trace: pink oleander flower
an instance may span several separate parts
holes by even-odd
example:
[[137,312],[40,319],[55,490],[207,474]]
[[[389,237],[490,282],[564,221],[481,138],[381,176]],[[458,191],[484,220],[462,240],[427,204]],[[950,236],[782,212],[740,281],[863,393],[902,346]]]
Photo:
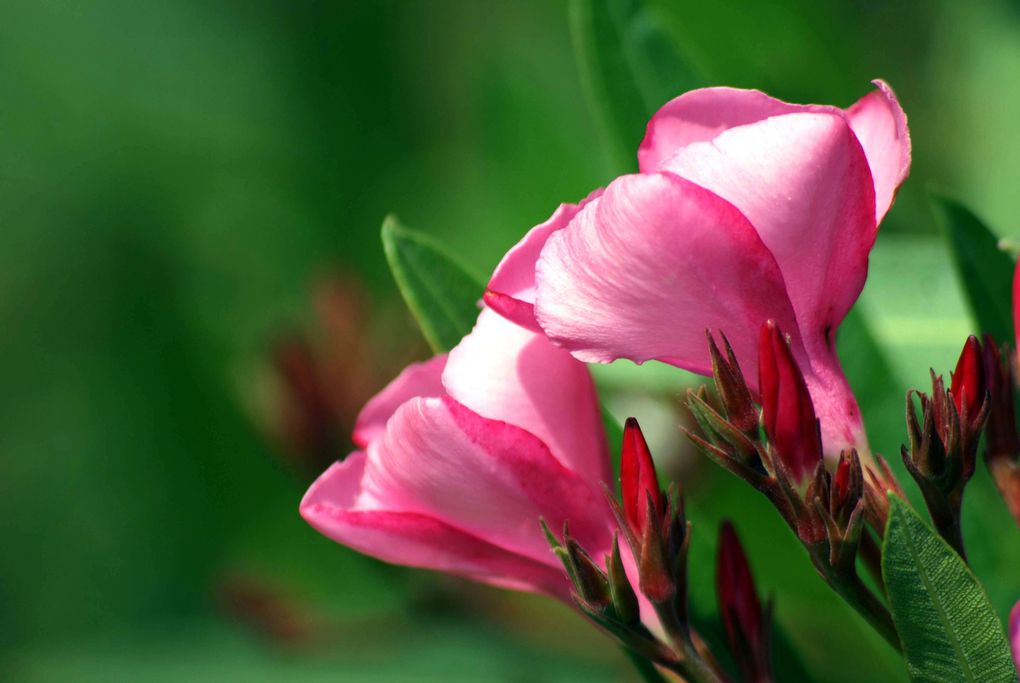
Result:
[[360,449],[327,470],[310,488],[299,506],[302,515],[311,525],[329,538],[387,562],[449,572],[498,586],[545,593],[569,601],[570,584],[556,555],[551,552],[540,526],[541,517],[555,530],[569,520],[571,535],[597,559],[610,552],[615,521],[599,487],[611,479],[610,464],[595,390],[586,366],[542,336],[512,324],[489,310],[483,310],[473,331],[452,352],[409,367],[362,409],[353,436]]
[[771,318],[789,335],[821,423],[825,452],[832,457],[851,445],[868,452],[859,410],[835,353],[836,330],[862,290],[875,234],[910,166],[910,143],[906,118],[889,86],[876,80],[877,89],[846,110],[830,106],[787,104],[754,90],[711,88],[689,92],[667,103],[650,121],[638,154],[640,174],[621,176],[577,205],[563,204],[547,222],[535,227],[502,259],[489,283],[486,302],[505,317],[547,336],[585,362],[660,360],[707,376],[712,366],[704,338],[705,329],[725,332],[750,378],[757,375],[755,348],[762,323]]
[[1011,610],[1009,618],[1009,638],[1016,667],[1020,672],[1020,601],[1018,601]]

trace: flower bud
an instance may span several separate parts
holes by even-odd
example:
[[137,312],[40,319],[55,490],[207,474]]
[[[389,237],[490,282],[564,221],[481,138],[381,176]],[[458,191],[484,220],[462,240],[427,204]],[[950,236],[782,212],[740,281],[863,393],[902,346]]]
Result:
[[638,557],[639,582],[642,593],[654,604],[663,604],[671,601],[677,594],[677,577],[674,571],[674,563],[670,561],[668,540],[663,533],[662,520],[656,508],[651,494],[646,492],[646,523],[643,529],[643,535],[639,537],[640,547]]
[[631,417],[626,420],[623,438],[620,471],[623,508],[627,523],[635,537],[640,538],[644,535],[648,522],[649,510],[660,515],[663,509],[663,499],[659,486],[654,463],[647,444],[636,419]]
[[863,473],[858,454],[855,450],[842,452],[835,473],[832,478],[830,492],[830,513],[837,524],[842,527],[846,526],[863,495],[864,489]]
[[734,352],[725,335],[721,334],[722,340],[726,350],[726,357],[724,358],[710,332],[706,331],[712,363],[712,375],[719,395],[722,401],[728,422],[745,435],[756,435],[759,421],[758,412],[755,406]]
[[620,550],[618,537],[614,534],[612,553],[606,558],[608,581],[613,605],[620,621],[628,625],[635,625],[640,623],[640,609],[638,599],[633,587],[625,571]]
[[779,459],[795,481],[802,482],[812,475],[822,455],[819,425],[807,386],[787,340],[774,321],[769,320],[761,329],[759,348],[759,385],[765,430]]
[[579,598],[584,601],[585,605],[594,610],[604,611],[612,602],[612,597],[608,577],[581,546],[577,541],[565,533],[564,541],[568,560],[570,564],[570,574]]
[[975,336],[971,335],[967,340],[961,353],[955,370],[952,374],[950,390],[957,412],[965,423],[971,422],[980,412],[985,400],[985,374],[980,343]]
[[746,680],[751,681],[771,680],[767,617],[763,612],[745,553],[731,522],[727,520],[721,524],[717,554],[716,583],[718,602],[729,646]]

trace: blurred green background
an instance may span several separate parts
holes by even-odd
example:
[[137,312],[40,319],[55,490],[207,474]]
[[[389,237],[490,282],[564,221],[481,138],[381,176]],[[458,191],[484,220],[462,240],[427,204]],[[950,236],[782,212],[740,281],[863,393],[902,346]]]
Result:
[[[631,681],[627,664],[596,632],[561,606],[378,564],[320,538],[297,516],[297,501],[316,470],[347,449],[346,431],[356,406],[408,360],[427,354],[386,270],[377,230],[387,212],[442,240],[481,277],[528,227],[613,177],[579,84],[564,1],[271,2],[70,2],[47,0],[0,5],[0,478],[0,679],[22,681]],[[861,305],[896,374],[872,436],[879,450],[896,457],[903,389],[924,382],[928,366],[948,372],[970,326],[924,193],[929,183],[965,201],[1003,235],[1015,235],[1020,149],[1020,6],[1013,1],[651,2],[688,59],[713,83],[758,88],[789,101],[851,104],[880,76],[893,84],[910,119],[914,148],[913,172],[882,229]],[[709,615],[714,526],[723,515],[736,518],[763,588],[776,594],[778,622],[815,680],[903,680],[899,662],[812,574],[802,553],[762,500],[679,449],[675,395],[691,380],[670,369],[614,365],[596,373],[614,410],[644,418],[656,451],[683,475],[698,527],[692,578]],[[972,558],[1000,612],[1020,593],[1013,559],[999,556],[987,520],[1005,516],[981,467],[972,489]],[[336,382],[310,389],[304,379],[310,358]],[[319,422],[301,424],[300,400],[319,406]]]

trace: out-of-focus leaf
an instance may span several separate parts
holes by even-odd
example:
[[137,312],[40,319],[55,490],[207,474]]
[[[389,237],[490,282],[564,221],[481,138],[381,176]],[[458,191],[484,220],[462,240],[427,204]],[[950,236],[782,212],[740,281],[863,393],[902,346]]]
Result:
[[640,655],[626,648],[622,648],[624,653],[644,683],[667,683],[667,679],[663,676],[652,662]]
[[1014,260],[998,246],[998,240],[989,228],[972,212],[962,204],[949,198],[933,195],[932,200],[935,211],[943,228],[962,287],[978,329],[982,333],[988,333],[1001,343],[1013,339],[1013,324],[1011,306],[1011,292]]
[[[234,624],[212,619],[166,621],[118,631],[91,634],[78,640],[40,641],[0,662],[0,679],[28,683],[54,683],[68,681],[79,683],[154,683],[243,681],[247,683],[328,683],[352,681],[359,683],[447,683],[459,681],[533,681],[537,683],[608,683],[619,681],[628,664],[609,647],[598,653],[552,653],[508,630],[483,620],[464,618],[454,620],[424,616],[413,619],[366,622],[290,648],[270,647]],[[575,618],[579,630],[591,628]]]
[[655,15],[641,0],[572,0],[570,7],[571,32],[583,86],[604,138],[611,159],[617,170],[626,172],[634,168],[636,152],[648,120],[655,111],[669,100],[685,91],[702,85],[702,80],[684,57],[676,50],[675,41],[664,31]]
[[403,227],[393,215],[384,220],[381,232],[384,249],[390,267],[404,300],[415,317],[427,341],[436,353],[448,352],[472,329],[478,314],[478,302],[483,292],[483,285],[449,255],[441,246],[428,236]]
[[903,645],[903,651],[912,680],[935,683],[945,681],[967,681],[975,683],[1014,683],[1017,679],[1005,633],[980,583],[964,562],[919,516],[897,497],[890,496],[891,508],[883,546],[882,567],[893,617]]
[[[838,342],[839,355],[845,372],[861,408],[871,447],[877,452],[895,454],[904,437],[904,389],[884,351],[875,339],[865,313],[858,308],[853,308],[840,327]],[[907,476],[899,457],[888,458],[894,473],[901,477]]]

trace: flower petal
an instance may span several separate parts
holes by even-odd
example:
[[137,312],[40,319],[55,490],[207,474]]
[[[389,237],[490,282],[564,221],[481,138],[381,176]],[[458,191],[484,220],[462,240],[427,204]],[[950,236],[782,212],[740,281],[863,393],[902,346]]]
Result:
[[301,503],[300,513],[311,526],[331,539],[386,562],[454,573],[480,581],[512,589],[544,592],[565,600],[569,600],[569,585],[561,569],[553,563],[542,563],[510,552],[427,515],[399,511],[351,509],[352,500],[348,494],[360,486],[365,463],[365,453],[356,452],[324,473],[311,487]]
[[550,337],[585,362],[608,362],[620,357],[640,362],[654,358],[706,375],[711,365],[704,330],[723,330],[731,341],[749,377],[756,376],[756,340],[761,324],[770,317],[793,331],[797,326],[778,265],[746,218],[733,206],[710,191],[670,173],[621,176],[607,188],[604,195],[587,206],[567,228],[551,237],[537,266],[537,318]]
[[383,432],[387,421],[401,404],[414,396],[433,397],[442,396],[444,392],[441,377],[447,361],[447,354],[441,354],[423,362],[409,365],[381,391],[368,401],[359,414],[354,428],[353,439],[357,446],[364,449]]
[[509,320],[536,332],[541,332],[533,312],[535,293],[535,265],[549,236],[555,232],[565,227],[583,206],[603,192],[598,188],[576,205],[567,203],[561,204],[548,220],[534,227],[513,247],[507,252],[497,266],[487,287],[484,299],[488,306]]
[[812,110],[812,106],[789,104],[771,97],[759,91],[726,87],[714,87],[690,91],[673,99],[658,110],[648,123],[645,136],[638,150],[639,169],[644,173],[654,172],[681,148],[695,142],[708,141],[728,129],[757,122],[769,117],[799,111]]
[[611,483],[610,460],[594,386],[588,369],[566,351],[553,345],[543,334],[537,334],[511,323],[490,310],[483,310],[474,329],[450,354],[442,380],[449,395],[483,417],[502,420],[528,431],[542,441],[562,464],[577,473],[597,490],[600,483]]
[[572,533],[591,552],[608,549],[611,524],[607,504],[577,474],[560,464],[541,441],[527,431],[504,422],[485,418],[449,398],[413,398],[396,411],[383,435],[369,446],[362,489],[356,504],[357,509],[397,510],[427,515],[505,549],[544,563],[552,559],[538,521],[543,517],[555,530],[569,520]]
[[876,198],[876,222],[880,222],[891,205],[897,189],[909,173],[911,161],[911,143],[906,117],[893,91],[883,80],[872,81],[877,89],[862,98],[847,110],[850,124],[866,155],[874,181]]
[[1020,600],[1013,607],[1010,611],[1008,628],[1009,632],[1009,637],[1013,654],[1014,662],[1018,670],[1020,670]]
[[842,113],[817,111],[787,114],[725,131],[707,143],[694,143],[683,148],[662,166],[712,191],[735,205],[749,220],[779,264],[809,355],[816,357],[834,343],[835,329],[858,297],[867,275],[868,256],[876,235],[874,188],[865,154]]

